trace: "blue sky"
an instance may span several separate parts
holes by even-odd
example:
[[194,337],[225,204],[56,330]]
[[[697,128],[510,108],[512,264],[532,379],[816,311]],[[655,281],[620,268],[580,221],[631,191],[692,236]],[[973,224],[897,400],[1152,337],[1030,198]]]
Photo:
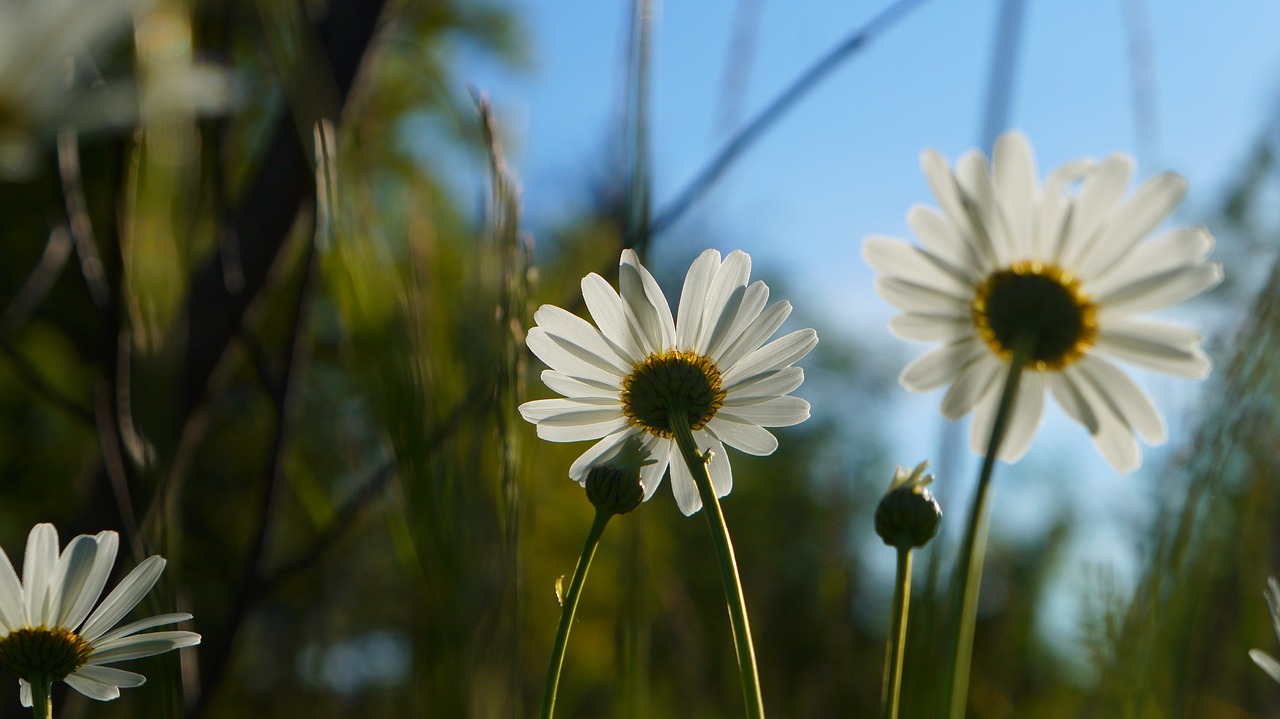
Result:
[[[761,267],[786,275],[792,303],[826,319],[818,334],[839,332],[904,361],[925,349],[891,338],[884,323],[893,313],[872,291],[873,275],[859,257],[861,238],[872,233],[910,237],[904,216],[914,202],[933,202],[916,163],[920,150],[932,146],[953,158],[978,143],[999,0],[935,0],[925,2],[825,80],[738,163],[694,212],[652,248],[654,262],[703,249],[674,246],[694,235],[724,251],[745,248]],[[1124,151],[1139,158],[1139,178],[1167,168],[1187,176],[1192,188],[1174,223],[1201,224],[1276,112],[1280,74],[1280,3],[1234,0],[1213,3],[1136,0],[1027,2],[1008,122],[1027,133],[1036,148],[1041,171],[1082,156]],[[514,167],[521,176],[527,215],[535,235],[585,206],[589,181],[608,169],[608,151],[620,125],[629,3],[528,0],[514,4],[532,38],[533,68],[513,74],[476,59],[469,80],[491,95],[505,126]],[[661,208],[698,172],[728,136],[718,122],[737,0],[656,3],[651,132],[656,208]],[[1076,568],[1101,563],[1125,572],[1132,533],[1159,481],[1148,473],[1119,478],[1092,452],[1084,432],[1054,408],[1026,460],[998,472],[996,516],[1036,517],[1035,508],[1067,502],[1084,526]],[[758,1],[761,15],[750,64],[741,68],[743,119],[756,112],[832,46],[890,4],[885,2]],[[1138,378],[1166,409],[1172,436],[1166,448],[1145,452],[1145,467],[1157,466],[1193,428],[1183,417],[1199,384],[1144,375]],[[1138,64],[1155,134],[1139,126],[1125,5],[1144,15],[1148,52]],[[912,397],[903,392],[896,413],[896,427],[937,426],[938,393]],[[941,430],[895,433],[889,438],[907,466],[937,451]],[[977,465],[957,468],[956,497],[964,497]],[[1076,476],[1055,484],[1035,475],[1062,475],[1062,466],[1077,466]],[[1003,532],[1029,531],[1010,520]]]

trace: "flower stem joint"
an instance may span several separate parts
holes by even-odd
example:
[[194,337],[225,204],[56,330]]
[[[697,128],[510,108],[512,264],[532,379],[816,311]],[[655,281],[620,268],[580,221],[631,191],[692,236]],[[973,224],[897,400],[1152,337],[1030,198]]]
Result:
[[928,466],[926,461],[919,464],[909,473],[900,467],[896,469],[892,483],[880,502],[875,513],[875,530],[886,545],[906,550],[922,547],[937,534],[942,514],[940,506],[927,487],[934,477],[923,473]]

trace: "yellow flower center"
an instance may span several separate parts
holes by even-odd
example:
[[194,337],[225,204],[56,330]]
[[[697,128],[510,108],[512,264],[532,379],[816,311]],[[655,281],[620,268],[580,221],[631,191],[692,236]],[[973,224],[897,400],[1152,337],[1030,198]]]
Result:
[[0,664],[20,678],[29,680],[33,677],[46,677],[53,681],[61,680],[84,665],[93,650],[89,642],[76,633],[64,628],[50,628],[41,626],[34,628],[27,627],[10,633],[0,639]]
[[663,352],[651,354],[634,365],[631,372],[623,379],[621,397],[624,415],[633,423],[642,427],[651,434],[669,439],[675,436],[668,422],[668,411],[673,408],[687,413],[691,430],[697,430],[706,425],[723,405],[725,393],[722,388],[720,371],[711,359],[692,351],[668,350]]
[[1014,342],[1020,337],[1029,337],[1032,343],[1027,367],[1038,371],[1061,370],[1084,355],[1092,347],[1097,331],[1097,309],[1082,290],[1080,280],[1061,268],[1036,261],[1024,261],[993,273],[980,283],[970,307],[971,316],[978,334],[996,354],[1007,361],[1012,358]]

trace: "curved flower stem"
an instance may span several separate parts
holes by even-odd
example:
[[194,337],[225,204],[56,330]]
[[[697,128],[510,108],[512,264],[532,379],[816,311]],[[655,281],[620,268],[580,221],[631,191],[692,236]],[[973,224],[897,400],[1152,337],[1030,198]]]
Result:
[[744,598],[731,539],[723,513],[706,468],[705,459],[698,451],[686,413],[678,409],[669,409],[668,423],[674,434],[676,442],[693,477],[704,506],[722,577],[740,672],[747,717],[751,719],[764,719],[764,709],[754,651]]
[[884,719],[898,719],[901,679],[904,656],[911,587],[912,550],[907,547],[897,547],[897,567],[892,620],[885,662],[885,679],[882,715]]
[[541,719],[550,719],[553,715],[556,696],[569,634],[586,576],[604,530],[613,515],[609,512],[597,510],[567,592],[563,600],[561,617],[555,638],[549,664],[540,715]]
[[[952,719],[963,719],[966,709],[979,591],[989,522],[988,491],[998,453],[1014,408],[1021,375],[1030,357],[1034,338],[1024,334],[1015,341],[1013,353],[981,469],[965,535],[953,581],[951,613],[954,630],[950,647],[950,673],[948,689],[950,708],[948,716]],[[955,591],[954,583],[957,579],[961,582],[959,590]]]
[[52,710],[51,691],[52,681],[45,677],[33,676],[30,682],[32,694],[32,710],[34,719],[52,719]]

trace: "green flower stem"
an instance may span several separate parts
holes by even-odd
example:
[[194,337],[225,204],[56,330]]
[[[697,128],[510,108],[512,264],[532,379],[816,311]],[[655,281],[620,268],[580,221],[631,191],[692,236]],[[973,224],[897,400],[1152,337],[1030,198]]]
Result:
[[988,502],[989,488],[999,450],[1014,408],[1020,379],[1034,345],[1034,336],[1024,335],[1016,340],[980,474],[966,532],[953,582],[957,579],[962,582],[958,592],[953,590],[951,606],[954,631],[950,648],[950,673],[948,689],[951,719],[963,719],[966,707],[980,583],[983,566],[989,520]]
[[897,547],[897,566],[892,621],[888,645],[886,651],[883,714],[884,719],[897,719],[899,708],[901,677],[904,657],[912,578],[912,550],[908,547]]
[[34,719],[52,719],[52,708],[51,693],[52,681],[46,677],[32,676],[30,682],[32,693],[32,710]]
[[704,458],[698,451],[686,413],[678,409],[669,409],[667,422],[674,433],[676,442],[693,477],[703,503],[722,577],[739,666],[747,717],[751,719],[763,719],[764,711],[757,666],[744,598],[729,531],[719,502],[708,474]]
[[558,686],[569,635],[580,596],[591,563],[606,526],[613,515],[609,512],[597,509],[594,519],[584,544],[583,550],[573,574],[567,594],[563,597],[562,612],[549,663],[540,716],[543,719],[549,719],[553,716]]

